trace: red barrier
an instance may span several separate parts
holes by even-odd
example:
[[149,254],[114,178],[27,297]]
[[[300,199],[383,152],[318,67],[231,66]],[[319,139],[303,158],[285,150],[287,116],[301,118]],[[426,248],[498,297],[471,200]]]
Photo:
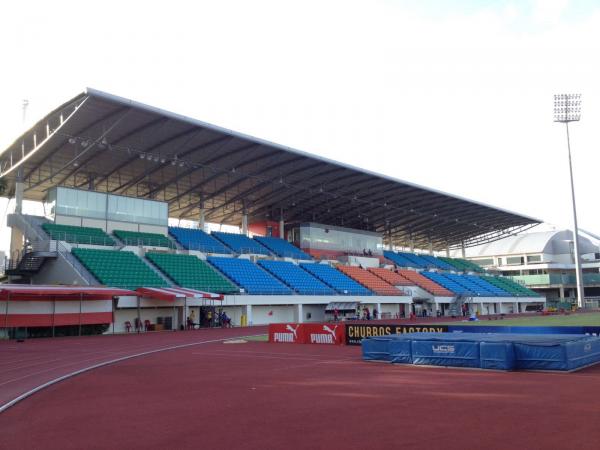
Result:
[[318,344],[341,345],[345,344],[345,328],[342,324],[320,323],[308,323],[304,324],[290,323],[282,324],[269,324],[269,342],[276,343],[297,343]]
[[341,324],[324,323],[315,324],[314,322],[309,324],[304,324],[304,333],[306,337],[306,343],[313,344],[320,344],[341,345],[345,344],[345,326]]
[[269,342],[274,343],[306,343],[306,338],[303,324],[291,323],[285,323],[281,324],[269,324]]

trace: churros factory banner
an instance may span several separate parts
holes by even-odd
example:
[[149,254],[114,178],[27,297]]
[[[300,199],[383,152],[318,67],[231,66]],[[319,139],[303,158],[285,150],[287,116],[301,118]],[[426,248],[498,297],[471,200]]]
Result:
[[375,336],[383,336],[393,334],[397,334],[421,332],[427,333],[432,332],[438,333],[448,331],[448,325],[428,325],[414,324],[406,325],[373,323],[375,324],[346,324],[346,345],[360,345],[363,338]]

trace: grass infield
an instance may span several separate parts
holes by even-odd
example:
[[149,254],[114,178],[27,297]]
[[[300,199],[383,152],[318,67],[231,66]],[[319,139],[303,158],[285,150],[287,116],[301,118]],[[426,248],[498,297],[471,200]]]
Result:
[[589,313],[562,315],[536,316],[513,318],[509,318],[502,320],[487,320],[487,316],[480,316],[480,320],[475,322],[462,321],[460,322],[445,322],[447,323],[474,326],[490,326],[494,325],[501,326],[600,326],[600,312]]

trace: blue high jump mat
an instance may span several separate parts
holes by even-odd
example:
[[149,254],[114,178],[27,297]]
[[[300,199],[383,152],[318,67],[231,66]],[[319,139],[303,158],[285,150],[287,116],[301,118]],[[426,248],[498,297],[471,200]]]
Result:
[[503,370],[524,370],[573,371],[600,362],[600,337],[589,336],[578,334],[542,334],[538,335],[526,334],[492,333],[409,333],[365,338],[362,342],[363,360],[407,364]]

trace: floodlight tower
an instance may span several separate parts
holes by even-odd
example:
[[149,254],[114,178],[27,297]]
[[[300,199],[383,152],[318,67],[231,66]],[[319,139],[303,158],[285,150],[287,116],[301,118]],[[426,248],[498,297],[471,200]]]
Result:
[[581,111],[581,94],[559,94],[554,96],[554,122],[565,123],[566,131],[569,165],[571,189],[574,230],[574,252],[576,272],[577,296],[577,303],[579,308],[583,307],[584,303],[584,292],[579,245],[578,227],[574,186],[571,154],[568,122],[580,121]]

